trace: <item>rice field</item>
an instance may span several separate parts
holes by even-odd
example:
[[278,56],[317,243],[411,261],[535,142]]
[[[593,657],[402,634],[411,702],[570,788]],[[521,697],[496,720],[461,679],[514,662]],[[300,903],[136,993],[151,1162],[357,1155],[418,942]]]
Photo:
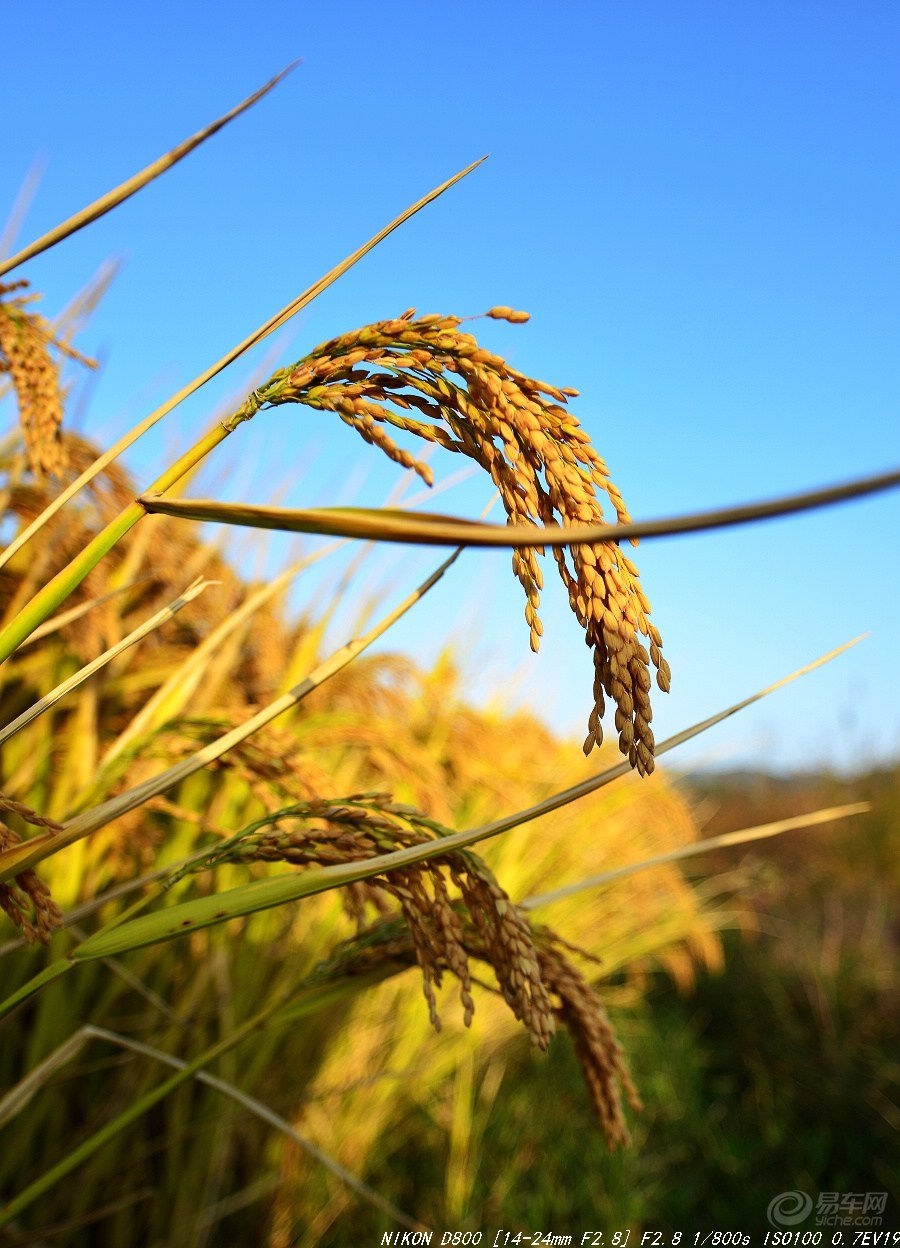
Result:
[[[683,988],[722,966],[721,930],[736,924],[743,904],[729,872],[692,880],[679,864],[702,850],[696,806],[655,764],[657,756],[741,708],[735,706],[661,744],[652,733],[651,687],[664,694],[673,678],[636,564],[619,543],[638,541],[625,502],[571,410],[572,387],[533,379],[483,347],[458,316],[403,313],[326,341],[275,373],[145,487],[130,479],[116,457],[192,392],[293,316],[380,240],[470,172],[466,169],[431,192],[105,451],[66,426],[64,368],[95,367],[72,343],[76,324],[45,319],[25,278],[0,283],[0,394],[13,417],[0,454],[6,549],[0,557],[0,847],[2,1086],[0,1121],[16,1144],[0,1158],[3,1242],[191,1244],[241,1242],[318,1242],[359,1202],[389,1225],[416,1229],[469,1215],[490,1109],[503,1099],[518,1036],[550,1064],[566,1032],[598,1137],[612,1153],[627,1149],[642,1097],[610,1013],[635,1007],[661,973]],[[523,641],[538,649],[546,546],[594,661],[593,702],[582,752],[524,713],[475,711],[448,655],[428,671],[412,657],[365,653],[426,596],[465,546],[507,544],[525,599]],[[500,498],[506,525],[398,511],[337,508],[293,513],[175,496],[230,435],[252,438],[270,408],[291,402],[332,414],[399,467],[431,485],[432,469],[411,449],[423,443],[474,462]],[[203,535],[200,519],[247,527],[451,546],[453,552],[405,599],[379,603],[379,620],[331,653],[323,645],[329,602],[293,612],[287,594],[324,547],[257,585]],[[364,1177],[391,1164],[423,1115],[451,1157],[439,1208],[401,1207]],[[0,266],[1,278],[141,189],[277,82]],[[857,800],[722,835],[729,846],[856,815],[869,807]],[[528,315],[500,304],[484,315],[518,325]],[[849,487],[845,496],[897,483],[888,475]],[[608,702],[618,744],[603,743]]]

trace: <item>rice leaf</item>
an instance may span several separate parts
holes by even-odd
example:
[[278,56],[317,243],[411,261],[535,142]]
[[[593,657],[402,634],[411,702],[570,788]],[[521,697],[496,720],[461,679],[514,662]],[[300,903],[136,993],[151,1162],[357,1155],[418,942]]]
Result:
[[[522,811],[489,824],[386,854],[365,862],[352,862],[252,881],[235,889],[197,898],[123,923],[110,930],[101,930],[78,946],[70,955],[77,961],[104,957],[153,944],[321,892],[369,878],[459,849],[465,848],[546,814],[594,791],[631,770],[629,763],[625,761],[591,778]],[[670,750],[837,656],[861,639],[857,638],[727,709],[667,739],[657,747],[658,754]],[[0,865],[7,857],[0,854]]]
[[843,818],[871,811],[873,805],[867,801],[825,809],[704,839],[662,854],[578,881],[548,893],[529,898],[519,903],[522,908],[532,909],[656,866],[704,854],[716,849],[724,848],[768,838],[794,830],[819,825]]
[[166,153],[141,171],[58,225],[5,261],[0,262],[0,276],[38,255],[107,213],[165,172],[232,120],[254,104],[276,86],[300,62],[294,62],[234,108]]
[[149,513],[265,529],[410,544],[500,547],[561,546],[657,537],[709,530],[792,514],[870,495],[900,485],[900,469],[836,485],[765,501],[653,520],[601,525],[518,525],[514,527],[485,524],[449,516],[390,509],[345,508],[291,509],[145,495],[139,500]]
[[178,405],[245,353],[287,322],[395,230],[484,162],[486,156],[475,161],[433,189],[401,213],[382,229],[250,334],[130,430],[53,500],[35,520],[19,533],[0,555],[0,569],[73,497],[101,471]]

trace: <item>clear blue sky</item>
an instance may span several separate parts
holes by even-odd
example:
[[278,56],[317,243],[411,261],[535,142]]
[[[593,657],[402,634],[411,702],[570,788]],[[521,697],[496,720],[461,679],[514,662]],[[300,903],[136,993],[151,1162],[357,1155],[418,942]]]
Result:
[[[122,258],[122,272],[80,344],[105,362],[77,422],[106,445],[425,191],[486,151],[491,160],[367,259],[296,320],[268,368],[297,356],[325,337],[406,308],[473,314],[501,302],[531,311],[527,327],[480,323],[479,336],[527,373],[582,390],[575,407],[637,519],[706,508],[846,479],[900,464],[900,165],[900,11],[896,4],[652,2],[385,4],[83,3],[73,9],[3,8],[5,112],[0,219],[37,156],[43,176],[17,241],[22,245],[229,108],[294,58],[304,62],[275,92],[134,200],[24,269],[53,315],[109,256]],[[661,738],[751,692],[866,629],[873,635],[853,652],[672,756],[679,765],[854,765],[898,755],[898,493],[820,513],[707,535],[643,542],[636,556],[673,671],[672,693],[657,695],[654,727]],[[550,565],[546,579],[544,648],[533,660],[507,555],[470,553],[432,599],[409,617],[396,639],[430,658],[451,634],[464,640],[463,664],[479,698],[505,690],[580,739],[590,704],[591,662]],[[336,421],[290,409],[242,428],[207,477],[205,493],[301,506],[337,501],[380,504],[398,472]],[[136,445],[127,462],[145,485],[263,365],[263,347]],[[394,548],[369,581],[398,593],[433,566],[435,555]],[[475,480],[434,501],[438,509],[476,516],[489,491]],[[440,478],[460,467],[449,456],[434,461]]]

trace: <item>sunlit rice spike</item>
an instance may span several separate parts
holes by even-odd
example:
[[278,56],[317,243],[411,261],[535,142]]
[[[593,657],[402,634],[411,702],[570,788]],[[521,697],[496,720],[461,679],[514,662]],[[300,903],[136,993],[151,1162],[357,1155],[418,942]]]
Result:
[[[631,519],[620,496],[577,420],[565,407],[570,391],[525,376],[491,353],[482,350],[472,335],[460,331],[461,318],[429,315],[416,320],[409,309],[400,317],[376,322],[328,340],[289,367],[277,370],[224,424],[232,429],[267,407],[294,403],[336,412],[342,421],[401,466],[414,469],[429,484],[432,472],[384,432],[382,424],[447,445],[474,460],[488,474],[499,493],[511,527],[558,523],[565,528],[603,524],[604,514],[598,493],[605,493],[620,523]],[[601,548],[586,544],[553,552],[574,611],[595,654],[595,671],[601,690],[618,706],[619,747],[641,774],[652,772],[654,749],[649,668],[663,663],[658,630],[650,653],[638,639],[649,634],[649,602],[640,585],[636,567],[624,557],[614,541]],[[525,546],[513,559],[513,569],[527,596],[526,614],[531,650],[538,651],[543,628],[539,615],[537,548]],[[486,316],[520,324],[528,315],[498,304]],[[427,433],[425,422],[405,416],[411,406],[433,421],[434,434]],[[599,743],[603,733],[592,729],[584,744],[586,753]],[[667,691],[671,676],[667,666],[657,685]],[[386,373],[398,380],[385,385]]]

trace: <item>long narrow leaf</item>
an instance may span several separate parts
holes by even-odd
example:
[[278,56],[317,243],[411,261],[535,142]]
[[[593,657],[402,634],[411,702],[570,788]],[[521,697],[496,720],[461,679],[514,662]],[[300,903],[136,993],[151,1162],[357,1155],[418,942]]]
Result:
[[608,883],[652,867],[701,855],[714,850],[776,836],[789,831],[818,825],[854,815],[871,811],[873,805],[867,801],[826,809],[716,836],[688,844],[671,851],[575,882],[548,893],[532,897],[518,903],[522,908],[531,909],[563,899],[576,893]]
[[48,984],[73,968],[74,964],[68,960],[58,960],[46,967],[17,989],[0,1004],[0,1018],[4,1017],[16,1007],[44,988]]
[[382,635],[436,584],[460,554],[456,551],[401,603],[364,635],[349,642],[316,667],[304,680],[245,722],[184,760],[122,794],[78,816],[66,824],[62,832],[37,836],[0,852],[0,882],[10,878],[96,830],[195,773],[301,700],[352,661]]
[[150,164],[141,171],[61,223],[7,260],[0,262],[0,276],[38,255],[107,213],[161,175],[232,120],[254,104],[275,87],[300,62],[293,62],[262,87],[230,111]]
[[135,426],[54,499],[42,513],[15,538],[0,556],[0,568],[39,531],[61,508],[100,472],[173,409],[246,352],[282,326],[400,226],[483,163],[487,156],[475,161],[436,187],[400,214],[391,222],[233,348]]
[[44,171],[45,161],[41,158],[37,158],[28,170],[15,198],[6,222],[0,234],[0,258],[10,251],[13,245],[35,195]]
[[[632,770],[627,760],[528,808],[494,822],[360,862],[352,862],[257,880],[232,890],[197,898],[123,923],[110,930],[101,930],[77,947],[71,955],[76,961],[103,957],[152,944],[331,889],[359,881],[470,846],[554,811],[596,790]],[[657,748],[657,756],[670,750],[837,656],[861,639],[844,645],[770,686],[715,715],[665,740]]]
[[176,614],[186,605],[200,594],[213,582],[198,579],[175,600],[155,614],[118,643],[79,670],[30,707],[0,731],[0,747],[7,740],[110,662],[121,653],[147,636]]
[[105,603],[123,595],[152,579],[149,575],[128,582],[105,593],[84,601],[50,618],[34,630],[22,644],[29,644],[51,635],[68,626]]
[[4,1128],[19,1114],[24,1111],[39,1091],[62,1069],[74,1058],[79,1055],[90,1037],[91,1028],[86,1026],[79,1029],[32,1069],[0,1098],[0,1131]]
[[607,525],[535,525],[495,526],[447,516],[387,509],[333,508],[299,510],[145,495],[139,500],[148,512],[202,521],[211,521],[257,528],[412,544],[484,546],[493,547],[559,546],[663,536],[708,530],[791,514],[873,494],[900,485],[900,469],[767,501],[660,519]]

